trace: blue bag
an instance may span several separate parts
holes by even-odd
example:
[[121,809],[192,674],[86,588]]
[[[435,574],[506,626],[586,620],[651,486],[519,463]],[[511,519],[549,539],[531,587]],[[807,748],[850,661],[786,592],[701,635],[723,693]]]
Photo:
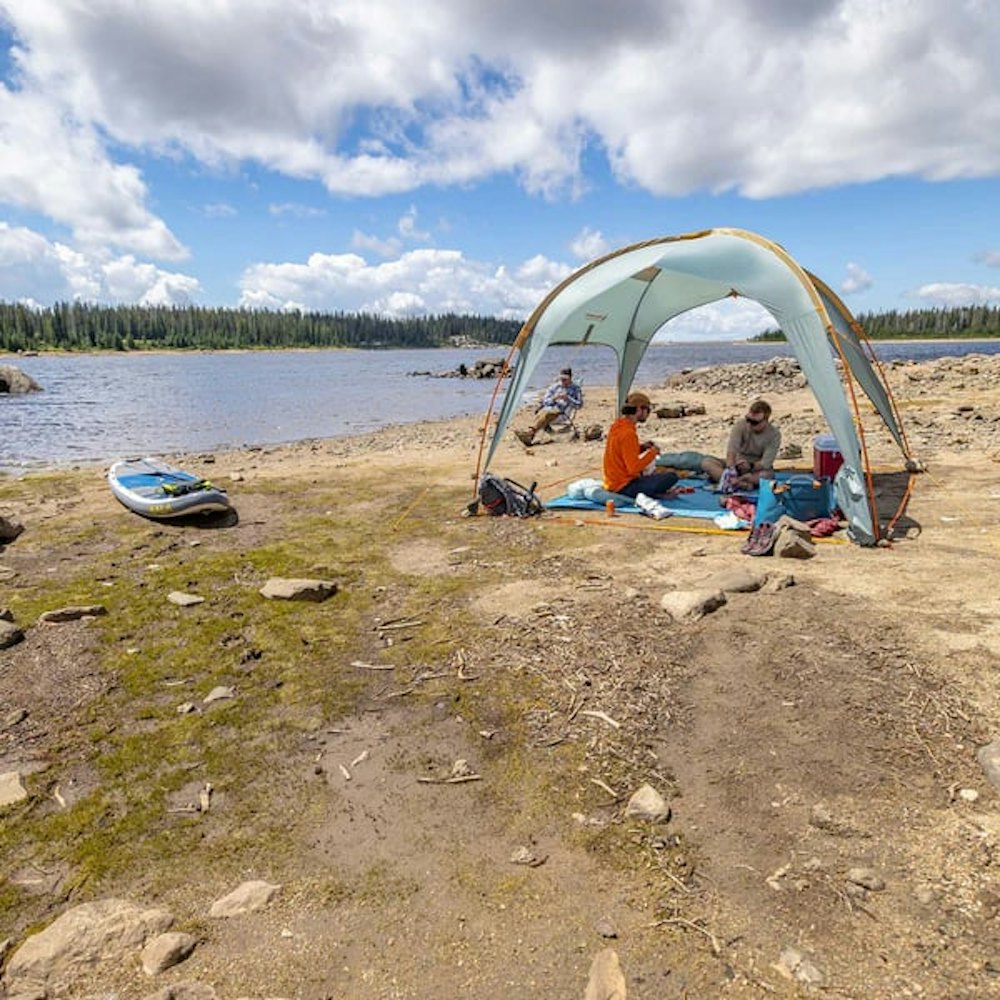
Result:
[[828,477],[816,478],[810,475],[797,475],[774,486],[774,493],[782,508],[782,512],[797,520],[805,522],[830,516],[833,509],[833,499],[831,482]]

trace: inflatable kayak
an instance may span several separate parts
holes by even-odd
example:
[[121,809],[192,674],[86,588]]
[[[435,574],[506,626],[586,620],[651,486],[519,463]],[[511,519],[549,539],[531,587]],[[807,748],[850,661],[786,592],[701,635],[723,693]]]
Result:
[[114,463],[108,471],[107,476],[112,493],[125,506],[136,513],[151,518],[172,518],[199,513],[219,512],[230,509],[231,505],[225,490],[204,479],[151,457],[125,459]]

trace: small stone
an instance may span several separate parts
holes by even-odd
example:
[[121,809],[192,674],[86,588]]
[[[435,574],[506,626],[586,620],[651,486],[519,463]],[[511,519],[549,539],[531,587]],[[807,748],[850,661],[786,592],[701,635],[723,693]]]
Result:
[[266,582],[259,592],[263,596],[269,599],[292,600],[319,602],[325,601],[337,593],[338,586],[335,582],[316,579],[281,578],[273,577]]
[[657,822],[665,822],[670,819],[671,811],[669,805],[660,793],[647,783],[642,785],[631,797],[625,809],[624,817]]
[[861,887],[870,891],[883,891],[886,887],[886,882],[874,870],[869,868],[857,867],[847,871],[845,877],[848,882]]
[[24,635],[23,630],[11,622],[4,620],[0,622],[0,649],[5,649],[15,645],[24,640]]
[[618,936],[618,932],[612,921],[607,917],[603,917],[596,922],[595,927],[595,931],[602,937],[615,940]]
[[13,771],[0,774],[0,809],[17,803],[24,800],[28,797],[27,792],[23,786],[20,772]]
[[262,909],[280,890],[282,886],[258,880],[252,880],[242,884],[226,896],[214,901],[210,909],[210,916],[218,918],[226,918]]
[[190,594],[182,592],[174,591],[167,595],[167,600],[176,605],[182,607],[187,607],[197,605],[204,602],[205,598],[194,594]]
[[216,686],[204,699],[204,704],[209,704],[216,701],[233,699],[236,695],[235,689],[230,686]]
[[39,616],[38,622],[57,623],[63,623],[91,617],[99,617],[107,614],[107,609],[101,605],[87,605],[83,606],[70,606],[45,612]]
[[150,976],[154,976],[184,961],[193,951],[198,941],[190,934],[179,932],[168,932],[157,936],[148,942],[141,952],[141,962],[144,972]]

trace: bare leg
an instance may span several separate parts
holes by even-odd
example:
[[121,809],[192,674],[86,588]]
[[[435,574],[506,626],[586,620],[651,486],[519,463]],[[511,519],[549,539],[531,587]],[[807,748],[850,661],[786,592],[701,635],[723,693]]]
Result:
[[720,459],[706,455],[701,464],[702,471],[713,481],[717,482],[720,480],[724,470],[724,463]]

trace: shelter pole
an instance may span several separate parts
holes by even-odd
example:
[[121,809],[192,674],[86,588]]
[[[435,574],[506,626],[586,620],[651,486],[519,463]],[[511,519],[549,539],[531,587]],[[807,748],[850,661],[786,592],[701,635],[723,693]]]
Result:
[[493,390],[483,422],[477,457],[473,491],[474,496],[478,496],[478,486],[482,465],[482,458],[485,447],[486,439],[490,421],[498,394],[503,381],[510,369],[510,362],[515,351],[519,349],[526,336],[526,327],[523,326],[503,362]]
[[905,456],[908,460],[912,458],[912,454],[904,425],[902,421],[900,412],[885,373],[884,367],[878,357],[870,340],[862,327],[856,320],[852,320],[851,326],[865,348],[870,360],[877,370],[887,395],[901,436],[905,446]]
[[844,378],[854,411],[855,424],[858,434],[861,447],[870,510],[873,516],[872,523],[874,539],[877,543],[881,536],[879,523],[877,502],[875,496],[874,485],[867,448],[866,438],[853,381],[853,373],[843,351],[836,329],[832,323],[827,323],[827,334],[836,349],[841,362]]

